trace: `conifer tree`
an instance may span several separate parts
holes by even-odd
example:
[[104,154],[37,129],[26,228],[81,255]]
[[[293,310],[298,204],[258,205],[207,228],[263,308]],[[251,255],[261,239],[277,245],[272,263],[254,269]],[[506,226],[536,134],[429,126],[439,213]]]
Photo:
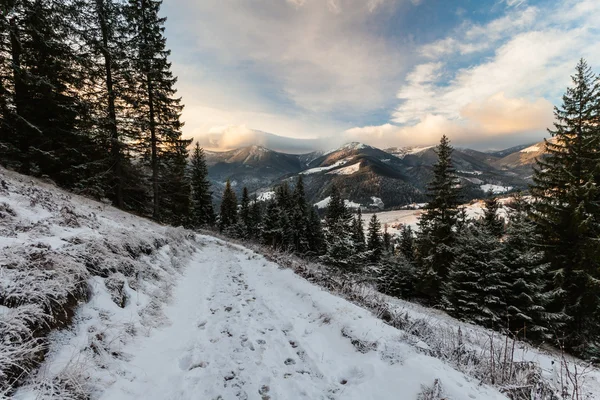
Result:
[[364,229],[364,223],[362,217],[362,213],[360,207],[359,207],[356,215],[352,222],[352,239],[354,247],[356,253],[363,253],[366,249],[366,245]]
[[553,141],[546,141],[547,157],[539,160],[533,176],[534,184],[531,189],[534,199],[532,214],[537,225],[542,247],[550,264],[556,297],[552,303],[553,312],[565,311],[568,320],[562,332],[567,338],[567,346],[583,353],[600,352],[588,344],[600,341],[600,319],[598,313],[600,306],[600,247],[598,243],[600,236],[600,184],[599,177],[600,155],[599,106],[600,90],[598,81],[585,61],[581,59],[572,78],[572,87],[568,88],[563,98],[563,104],[554,110],[555,120],[554,129],[549,131],[553,137]]
[[305,254],[309,249],[308,237],[309,223],[309,212],[306,200],[303,180],[302,175],[299,175],[292,195],[293,199],[292,215],[293,235],[293,246],[296,252],[300,254]]
[[309,250],[309,255],[314,255],[319,256],[323,254],[326,248],[325,237],[323,232],[321,223],[321,219],[318,213],[314,207],[310,207],[309,214],[309,221],[307,233],[307,239]]
[[410,225],[403,225],[400,236],[400,240],[399,249],[400,251],[409,262],[413,262],[415,255],[415,240],[413,231]]
[[261,235],[262,243],[270,246],[276,248],[280,246],[282,241],[282,232],[280,222],[281,222],[280,209],[275,201],[269,201],[263,220],[262,233]]
[[252,225],[250,200],[248,191],[247,186],[243,188],[242,196],[239,213],[240,221],[241,225],[241,233],[244,238],[250,238],[251,236]]
[[224,190],[220,209],[219,228],[221,232],[230,227],[236,224],[238,219],[237,212],[237,198],[231,186],[229,178],[226,182],[226,186]]
[[381,225],[375,213],[370,220],[368,228],[367,243],[367,248],[371,262],[375,263],[380,262],[383,251],[383,242],[381,234]]
[[260,203],[255,194],[250,207],[250,238],[255,239],[259,239],[260,228],[262,224],[262,212]]
[[442,301],[443,284],[446,280],[454,255],[453,251],[454,231],[457,220],[459,201],[459,188],[451,158],[453,150],[445,134],[436,150],[438,161],[433,168],[434,177],[428,187],[428,193],[430,200],[424,209],[419,221],[420,232],[417,239],[418,255],[417,261],[420,275],[419,284],[421,293],[434,304],[438,304]]
[[191,140],[172,140],[164,144],[163,157],[160,173],[163,181],[163,194],[160,199],[161,217],[162,221],[175,225],[190,226],[191,204],[191,186],[188,171],[188,152],[187,147],[191,144]]
[[393,252],[392,235],[389,233],[387,224],[384,224],[382,239],[383,250],[387,253]]
[[414,295],[414,289],[416,273],[417,272],[413,264],[405,258],[402,254],[397,255],[389,254],[384,256],[383,262],[381,264],[381,272],[378,278],[377,287],[379,291],[388,295],[405,299],[411,299]]
[[506,280],[507,284],[506,296],[508,329],[518,337],[540,340],[550,338],[562,319],[560,315],[551,313],[545,310],[552,295],[545,293],[547,272],[549,264],[544,262],[544,254],[539,249],[540,236],[535,230],[535,225],[528,217],[529,206],[520,194],[516,194],[513,200],[508,204],[509,212],[509,219],[506,234],[503,241],[503,250],[504,260],[507,270]]
[[485,226],[487,230],[497,237],[501,237],[504,232],[504,221],[499,217],[498,212],[500,205],[496,197],[494,197],[492,191],[488,192],[488,197],[484,200],[484,204],[482,222]]
[[351,233],[351,225],[352,217],[345,205],[337,186],[333,185],[331,191],[330,200],[326,211],[325,220],[325,236],[327,249],[325,254],[321,257],[323,262],[328,265],[332,266],[343,272],[354,272],[358,266],[354,259],[355,253]]
[[143,149],[151,167],[151,175],[153,199],[153,218],[159,219],[161,190],[160,185],[164,182],[160,175],[160,165],[162,161],[163,144],[167,142],[180,139],[182,124],[180,120],[181,111],[183,107],[180,103],[180,98],[174,97],[177,91],[174,87],[176,80],[171,71],[171,65],[168,59],[170,52],[167,48],[164,33],[165,18],[158,16],[162,0],[129,0],[126,12],[131,44],[134,51],[133,55],[132,71],[137,81],[129,98],[130,103],[137,113],[135,120],[140,131],[144,133]]
[[210,190],[210,183],[208,179],[208,171],[205,158],[204,151],[200,146],[198,142],[196,142],[191,159],[190,172],[191,194],[192,198],[191,203],[192,210],[191,215],[191,225],[195,228],[199,228],[212,225],[215,219],[212,198],[212,193]]
[[450,313],[457,318],[475,323],[491,328],[500,329],[506,324],[504,318],[506,307],[505,296],[506,288],[506,267],[503,262],[502,247],[498,239],[481,224],[474,223],[469,225],[458,235],[454,246],[455,254],[448,276],[449,285],[444,288],[444,302]]

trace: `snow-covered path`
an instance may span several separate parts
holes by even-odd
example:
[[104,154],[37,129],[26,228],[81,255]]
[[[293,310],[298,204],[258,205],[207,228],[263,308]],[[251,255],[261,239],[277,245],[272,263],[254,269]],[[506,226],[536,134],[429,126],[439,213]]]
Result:
[[102,394],[102,399],[335,399],[416,399],[423,385],[432,386],[435,379],[440,379],[446,395],[454,399],[499,399],[504,397],[491,389],[480,386],[438,360],[423,355],[398,340],[398,331],[384,324],[365,311],[316,287],[248,250],[232,246],[211,238],[205,238],[207,244],[197,254],[176,288],[171,306],[164,309],[172,324],[141,340],[127,351],[135,355],[124,379],[119,379]]

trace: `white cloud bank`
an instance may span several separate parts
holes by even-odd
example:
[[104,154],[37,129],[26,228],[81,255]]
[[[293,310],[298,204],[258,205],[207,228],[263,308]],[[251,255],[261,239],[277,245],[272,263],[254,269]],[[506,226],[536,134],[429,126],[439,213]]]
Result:
[[[356,127],[345,131],[348,137],[381,146],[427,144],[436,142],[443,133],[459,144],[517,143],[542,138],[553,121],[553,101],[557,101],[570,83],[570,76],[578,59],[583,56],[598,70],[600,66],[600,35],[596,26],[600,16],[600,2],[593,0],[565,1],[545,10],[524,6],[513,8],[504,16],[485,25],[462,24],[452,35],[418,49],[424,62],[414,67],[397,94],[400,103],[393,113],[390,123],[379,126]],[[453,67],[468,54],[476,54],[480,62],[457,69]],[[492,49],[492,56],[485,56]]]

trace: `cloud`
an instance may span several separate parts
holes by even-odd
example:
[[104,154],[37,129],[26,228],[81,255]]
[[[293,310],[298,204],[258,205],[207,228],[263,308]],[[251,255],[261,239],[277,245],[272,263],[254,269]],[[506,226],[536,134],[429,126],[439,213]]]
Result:
[[260,145],[278,151],[300,154],[314,151],[323,147],[328,140],[326,139],[301,139],[285,137],[265,132],[252,129],[244,125],[231,125],[227,126],[218,126],[212,127],[206,135],[203,135],[198,138],[198,142],[204,149],[222,151],[253,145]]

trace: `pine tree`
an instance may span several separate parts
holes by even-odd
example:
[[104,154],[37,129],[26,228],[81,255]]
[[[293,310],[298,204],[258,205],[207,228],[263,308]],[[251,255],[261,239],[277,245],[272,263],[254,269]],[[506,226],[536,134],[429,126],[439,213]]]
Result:
[[389,253],[393,253],[392,235],[389,233],[388,226],[387,224],[384,224],[382,239],[383,248],[384,252]]
[[355,251],[353,244],[351,233],[351,225],[352,217],[345,205],[337,186],[333,185],[331,191],[330,200],[326,211],[325,220],[325,227],[326,253],[320,258],[324,263],[338,269],[343,272],[355,272],[359,266],[357,264],[354,259]]
[[261,239],[262,237],[262,243],[277,249],[281,245],[282,239],[280,209],[275,201],[270,201],[267,206],[263,221]]
[[252,225],[250,200],[248,191],[247,186],[243,188],[242,196],[239,213],[241,226],[241,233],[244,238],[250,238],[251,236]]
[[504,221],[499,217],[498,212],[500,205],[496,197],[489,191],[488,196],[484,201],[484,204],[482,222],[485,226],[488,231],[498,238],[502,236],[504,232]]
[[250,238],[255,239],[259,239],[260,233],[260,228],[262,224],[262,212],[260,203],[255,194],[250,207]]
[[414,261],[415,253],[415,239],[413,231],[410,225],[403,225],[400,235],[400,240],[399,249],[400,251],[408,261],[412,263]]
[[415,279],[417,272],[413,264],[402,255],[395,255],[389,254],[383,258],[381,265],[381,272],[378,278],[377,287],[378,291],[391,296],[406,299],[410,299],[414,296],[415,290]]
[[187,147],[191,144],[191,140],[172,140],[164,145],[160,174],[163,185],[163,195],[160,199],[161,217],[163,221],[176,226],[180,225],[185,226],[190,226],[190,217],[192,208],[191,203],[191,185],[188,172],[188,152]]
[[219,225],[219,229],[222,233],[226,229],[236,224],[238,219],[237,212],[237,199],[234,191],[231,186],[230,180],[226,180],[226,186],[224,190],[220,210]]
[[546,307],[551,297],[545,291],[547,271],[549,264],[544,262],[544,254],[539,250],[538,245],[541,238],[535,231],[535,225],[528,217],[529,206],[520,194],[516,194],[512,202],[508,204],[509,210],[509,221],[503,243],[504,262],[507,269],[507,291],[506,295],[508,328],[514,334],[520,337],[539,340],[550,338],[554,330],[556,321],[560,322],[560,315],[555,315],[546,311]]
[[180,120],[180,115],[183,107],[180,103],[180,99],[175,97],[176,91],[174,87],[176,80],[171,71],[171,65],[168,60],[171,51],[166,48],[166,39],[164,35],[164,24],[166,19],[158,16],[162,0],[129,0],[126,12],[131,44],[134,50],[133,57],[132,71],[136,79],[136,84],[133,89],[129,101],[137,113],[135,120],[137,124],[137,128],[144,133],[143,149],[150,163],[153,199],[153,218],[159,219],[161,190],[160,186],[163,182],[160,175],[160,165],[162,161],[163,143],[180,139],[182,124]]
[[318,213],[314,207],[311,207],[309,211],[309,220],[307,232],[307,239],[309,250],[308,255],[312,255],[319,256],[323,254],[326,248],[325,237],[323,232],[321,223],[321,219]]
[[455,255],[448,276],[449,285],[444,288],[446,306],[451,314],[457,318],[468,321],[491,328],[499,329],[504,327],[506,304],[504,297],[506,290],[506,267],[503,262],[502,247],[498,239],[481,224],[476,223],[468,225],[457,237],[454,245]]
[[542,240],[541,245],[550,263],[554,282],[554,291],[557,295],[552,304],[554,312],[564,311],[569,320],[563,330],[568,346],[582,353],[600,352],[589,345],[600,340],[600,256],[598,241],[600,237],[600,141],[599,120],[600,89],[598,81],[585,61],[581,59],[572,78],[573,86],[566,91],[561,108],[555,107],[554,113],[555,117],[554,130],[548,130],[555,140],[546,142],[548,156],[539,160],[533,176],[534,182],[531,191],[535,199],[532,213]]
[[417,261],[420,277],[420,292],[434,304],[438,304],[442,301],[443,284],[446,280],[450,266],[454,257],[453,248],[454,234],[453,230],[457,222],[460,191],[451,159],[452,150],[448,139],[444,134],[436,151],[439,160],[433,167],[434,178],[428,187],[428,193],[430,200],[419,220],[420,233],[417,238],[418,257]]
[[369,257],[371,262],[375,263],[380,262],[383,251],[383,243],[381,233],[381,225],[375,213],[370,220],[368,228],[367,243],[367,249],[369,252]]
[[362,217],[362,213],[360,208],[358,208],[357,214],[353,220],[351,230],[352,228],[352,239],[356,253],[363,253],[366,249],[366,245],[364,229],[364,223]]
[[191,219],[191,225],[195,228],[199,228],[212,225],[215,219],[212,198],[212,193],[210,190],[210,183],[208,179],[208,172],[204,152],[197,141],[192,154],[191,161],[190,179],[192,194],[192,199],[191,204],[192,208]]
[[310,250],[308,237],[309,223],[309,214],[308,205],[306,201],[304,186],[302,175],[299,175],[296,183],[292,197],[293,199],[292,216],[293,234],[293,245],[296,252],[300,254],[304,254]]

